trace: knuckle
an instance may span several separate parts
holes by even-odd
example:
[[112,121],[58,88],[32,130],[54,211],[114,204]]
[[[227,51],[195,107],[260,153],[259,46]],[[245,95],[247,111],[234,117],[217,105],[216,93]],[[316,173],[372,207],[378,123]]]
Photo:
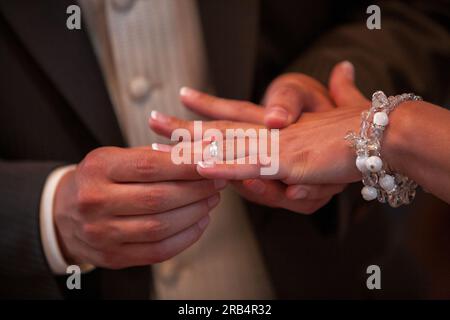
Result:
[[104,202],[104,198],[102,194],[95,190],[88,188],[82,188],[84,187],[78,189],[76,196],[76,202],[78,211],[83,214],[87,214],[91,213],[100,209]]
[[103,242],[114,243],[118,243],[124,239],[127,235],[124,233],[126,233],[121,224],[114,221],[111,221],[111,222],[103,224],[102,227],[102,233],[103,237],[102,238]]
[[294,87],[303,82],[309,77],[305,75],[300,73],[290,72],[281,75],[274,80],[271,85],[273,89],[277,88],[278,87],[282,87],[287,85],[291,85]]
[[142,157],[138,157],[138,158],[134,160],[133,166],[136,171],[141,174],[147,176],[152,175],[156,175],[154,174],[158,173],[158,168],[159,166],[155,163],[155,159],[151,155],[149,152],[148,156]]
[[141,195],[139,201],[142,205],[143,209],[148,209],[152,212],[158,212],[161,208],[165,208],[167,204],[168,200],[167,198],[167,194],[163,189],[158,187],[154,187],[150,192],[145,193]]
[[90,244],[96,244],[96,245],[100,244],[102,239],[103,239],[103,231],[99,227],[94,224],[90,223],[85,223],[81,225],[81,235],[86,242]]
[[100,170],[105,166],[105,162],[108,157],[107,155],[110,155],[114,150],[119,148],[113,147],[102,147],[95,149],[87,154],[79,166],[80,170],[90,172],[97,172]]
[[274,89],[273,94],[279,96],[284,97],[296,94],[298,93],[298,87],[291,83],[285,83],[282,85],[278,86]]
[[75,211],[70,213],[70,220],[76,227],[80,226],[87,221],[86,216],[83,214],[79,212],[79,210]]

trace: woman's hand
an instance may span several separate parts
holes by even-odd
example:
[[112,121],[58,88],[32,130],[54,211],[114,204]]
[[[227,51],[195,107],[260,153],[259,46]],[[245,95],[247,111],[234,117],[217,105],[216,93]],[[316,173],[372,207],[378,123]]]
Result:
[[[295,208],[296,200],[300,193],[308,193],[299,197],[311,201],[306,210],[295,210],[299,212],[311,212],[327,202],[333,195],[342,191],[343,185],[360,179],[360,174],[357,170],[354,163],[355,156],[353,151],[344,139],[346,132],[350,130],[358,130],[361,111],[366,107],[354,107],[350,108],[338,108],[331,111],[319,113],[304,113],[297,123],[280,130],[279,139],[279,155],[271,154],[272,162],[277,155],[279,159],[279,170],[273,175],[262,175],[260,170],[266,166],[258,163],[251,164],[248,157],[243,164],[238,164],[237,160],[244,160],[237,156],[232,164],[209,162],[199,162],[197,168],[199,174],[206,178],[238,181],[252,179],[243,186],[256,191],[254,195],[244,193],[250,200],[269,201],[266,205],[286,207],[286,203],[290,202],[290,209]],[[150,119],[150,125],[157,132],[169,137],[173,129],[184,128],[190,131],[193,138],[194,126],[193,122],[181,120],[173,117],[166,117],[163,123],[155,119]],[[247,123],[227,121],[202,122],[203,131],[214,129],[222,131],[224,138],[226,129],[263,129],[263,126]],[[285,184],[284,199],[277,196],[269,197],[275,186]],[[250,154],[248,148],[238,151],[233,154],[245,157],[254,156],[260,160],[265,154]],[[240,145],[245,146],[249,138],[235,138],[235,146]],[[271,185],[262,185],[253,179],[274,180]],[[222,154],[226,154],[226,139],[221,145],[225,148]],[[208,145],[210,141],[204,141],[204,148]],[[261,141],[257,137],[259,146]],[[265,194],[267,198],[260,195]]]
[[[197,169],[200,175],[207,178],[217,178],[230,180],[257,179],[279,180],[288,185],[300,184],[304,185],[335,184],[343,184],[357,181],[360,177],[354,163],[354,151],[350,148],[344,138],[347,131],[352,130],[357,131],[360,124],[360,113],[366,108],[360,107],[352,108],[343,108],[321,113],[306,113],[294,124],[280,130],[279,139],[279,154],[270,154],[271,162],[278,156],[279,162],[279,169],[274,175],[264,175],[260,170],[269,165],[261,162],[251,164],[250,157],[261,159],[267,154],[261,152],[253,153],[248,150],[240,150],[234,154],[244,154],[243,158],[236,155],[232,164],[210,161],[199,162]],[[239,123],[223,123],[217,120],[211,127],[209,123],[203,123],[203,131],[214,128],[224,131],[228,129],[237,129],[243,126]],[[245,145],[245,137],[236,138],[235,145]],[[263,142],[257,137],[258,146]],[[227,144],[227,139],[223,143],[224,149]],[[266,143],[270,145],[271,141],[269,139]]]

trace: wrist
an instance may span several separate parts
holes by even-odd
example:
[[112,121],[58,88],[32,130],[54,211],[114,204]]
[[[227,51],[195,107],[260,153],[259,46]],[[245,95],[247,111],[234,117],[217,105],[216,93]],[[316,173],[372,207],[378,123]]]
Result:
[[76,193],[75,182],[75,170],[70,170],[62,176],[55,191],[55,195],[53,211],[53,218],[57,240],[61,253],[68,264],[79,264],[80,262],[70,251],[63,235],[64,234],[62,230],[64,225],[67,225],[69,220],[68,216],[72,210],[72,200],[71,200]]
[[[413,178],[414,174],[410,169],[414,159],[413,155],[414,153],[412,141],[413,138],[416,133],[415,131],[417,119],[418,109],[421,109],[425,103],[422,101],[406,101],[399,105],[390,115],[390,124],[385,133],[382,152],[389,166],[392,171],[404,174]],[[408,159],[408,161],[403,160]]]
[[70,166],[59,167],[52,171],[48,176],[42,191],[39,216],[41,244],[49,267],[54,274],[65,274],[68,264],[61,251],[60,243],[59,243],[56,230],[56,225],[54,217],[54,209],[56,190],[63,176],[69,171],[73,170],[74,166],[70,165]]

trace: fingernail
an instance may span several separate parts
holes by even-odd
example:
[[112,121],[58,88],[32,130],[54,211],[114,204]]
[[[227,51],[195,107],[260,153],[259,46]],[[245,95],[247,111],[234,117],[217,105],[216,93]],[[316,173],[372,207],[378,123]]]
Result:
[[172,148],[170,145],[163,144],[157,143],[152,143],[151,148],[155,151],[166,152],[170,152]]
[[179,93],[181,96],[188,97],[192,97],[199,93],[195,90],[185,86],[181,88]]
[[207,199],[207,204],[209,208],[213,208],[214,207],[218,204],[220,199],[219,194],[218,196],[217,194]]
[[263,194],[266,188],[265,184],[261,181],[257,179],[252,179],[244,182],[244,184],[248,190],[249,189],[252,192],[256,194]]
[[214,183],[215,189],[219,190],[224,188],[227,184],[227,181],[225,180],[219,179],[221,180],[214,180]]
[[294,192],[293,197],[294,195],[294,199],[305,199],[307,197],[308,193],[309,192],[305,189],[301,187],[298,187]]
[[281,122],[285,123],[288,121],[289,115],[287,111],[283,108],[279,107],[274,107],[270,109],[270,110],[267,114],[267,116],[273,119],[275,119]]
[[340,63],[341,67],[348,79],[352,80],[352,81],[354,80],[355,70],[354,65],[349,61],[347,60]]
[[207,216],[203,217],[202,219],[198,221],[198,225],[202,230],[206,228],[209,223],[210,219],[208,214]]
[[215,166],[215,165],[214,161],[211,161],[208,160],[204,161],[200,161],[197,163],[199,167],[204,168],[211,168]]
[[151,119],[152,119],[161,123],[166,123],[168,122],[170,118],[167,116],[155,110],[153,110],[150,115]]

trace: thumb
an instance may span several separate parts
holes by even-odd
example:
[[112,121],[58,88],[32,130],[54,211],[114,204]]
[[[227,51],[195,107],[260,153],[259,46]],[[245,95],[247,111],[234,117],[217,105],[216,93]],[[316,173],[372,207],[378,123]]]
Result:
[[272,83],[267,92],[264,101],[265,109],[264,124],[269,128],[283,128],[296,121],[304,107],[304,98],[303,93],[298,85],[291,83],[283,78],[281,78]]
[[337,107],[352,107],[359,106],[367,104],[368,101],[363,95],[356,87],[354,83],[355,71],[354,67],[352,63],[348,61],[343,61],[334,66],[329,79],[329,92]]

